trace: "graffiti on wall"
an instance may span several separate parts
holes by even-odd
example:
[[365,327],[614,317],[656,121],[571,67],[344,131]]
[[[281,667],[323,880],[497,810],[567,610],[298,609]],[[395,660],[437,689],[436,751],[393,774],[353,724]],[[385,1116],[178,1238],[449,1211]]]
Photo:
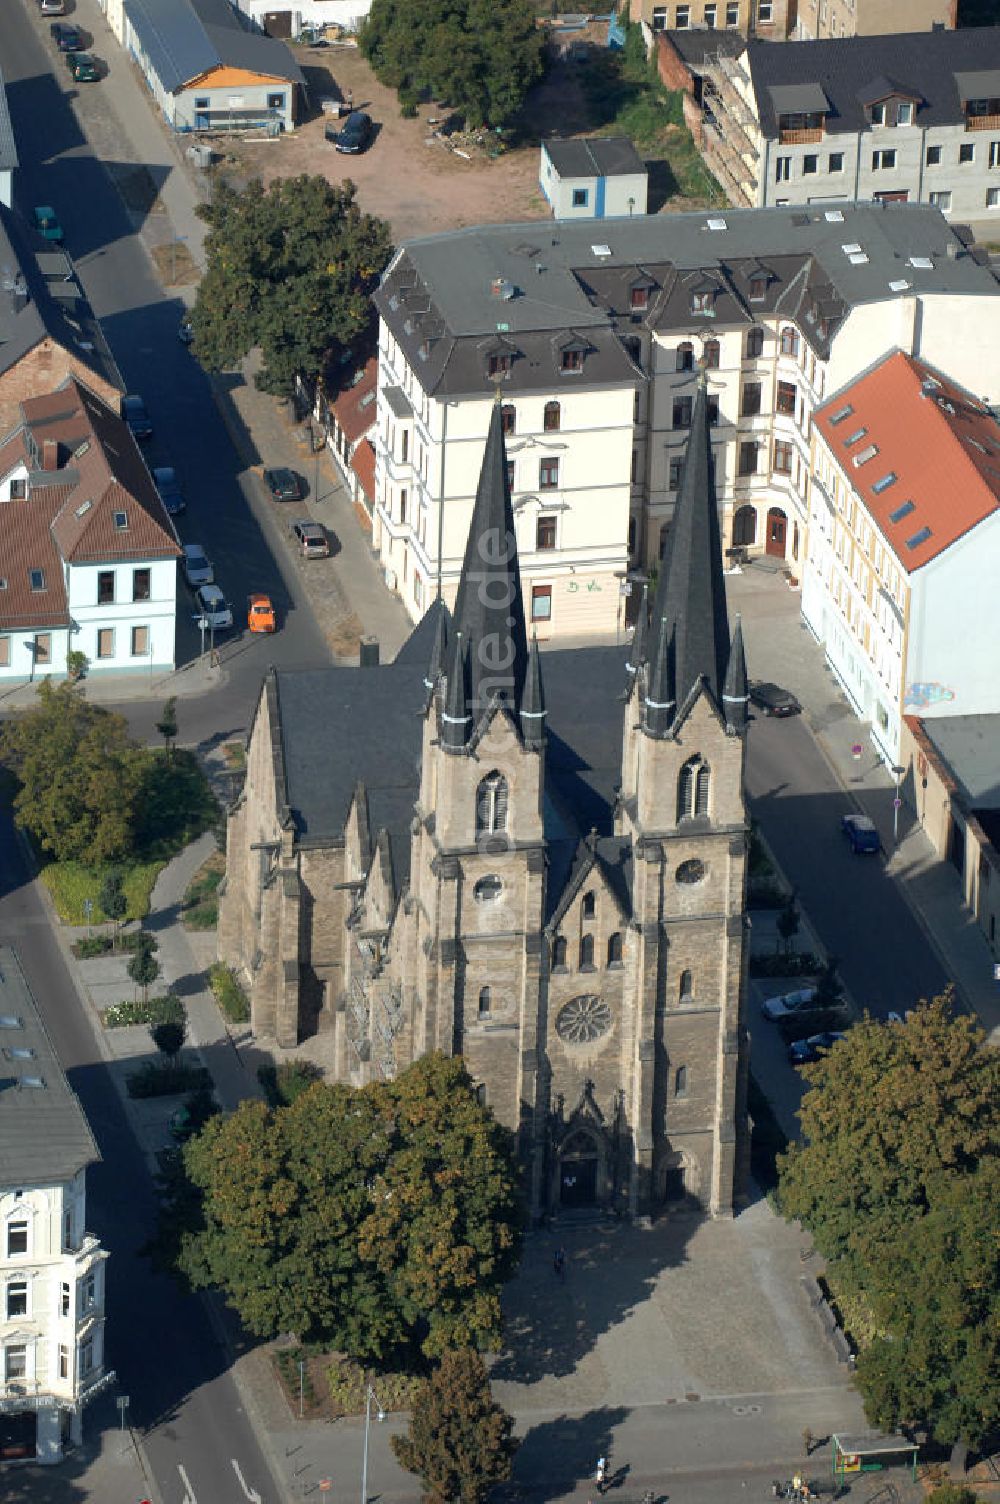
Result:
[[915,682],[906,688],[904,699],[904,709],[927,709],[933,706],[954,701],[957,695],[954,691],[934,681]]

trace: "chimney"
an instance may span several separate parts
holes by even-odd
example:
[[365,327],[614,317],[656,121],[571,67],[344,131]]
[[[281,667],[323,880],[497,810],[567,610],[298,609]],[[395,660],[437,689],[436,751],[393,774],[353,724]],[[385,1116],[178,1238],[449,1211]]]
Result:
[[946,248],[946,253],[949,260],[957,260],[961,253],[961,247],[954,241],[948,241]]
[[41,467],[43,471],[53,472],[59,469],[59,441],[54,439],[45,439],[42,446]]
[[360,639],[359,652],[359,666],[367,668],[378,666],[380,661],[380,648],[379,639],[372,635],[365,635]]

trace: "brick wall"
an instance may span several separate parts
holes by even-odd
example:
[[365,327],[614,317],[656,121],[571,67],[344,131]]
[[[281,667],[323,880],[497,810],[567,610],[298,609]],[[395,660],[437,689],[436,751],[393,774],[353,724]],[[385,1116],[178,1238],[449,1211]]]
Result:
[[114,411],[118,412],[121,393],[65,348],[47,336],[18,360],[14,366],[0,376],[0,433],[8,433],[21,422],[20,405],[24,400],[54,391],[72,374],[92,391],[109,403]]

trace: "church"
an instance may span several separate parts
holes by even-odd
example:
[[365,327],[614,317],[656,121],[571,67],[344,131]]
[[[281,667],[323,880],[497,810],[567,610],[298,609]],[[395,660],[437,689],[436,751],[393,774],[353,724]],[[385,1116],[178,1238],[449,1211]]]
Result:
[[645,592],[631,645],[541,651],[526,629],[500,407],[493,409],[454,611],[436,601],[391,664],[267,673],[249,733],[245,784],[228,815],[227,870],[220,906],[219,953],[249,987],[254,1031],[291,1051],[307,1033],[330,1033],[331,1076],[358,1084],[395,1074],[430,1049],[461,1054],[484,1102],[516,1133],[532,1213],[593,1205],[635,1217],[687,1199],[714,1216],[730,1216],[747,1171],[746,818],[744,780],[747,680],[740,623],[729,633],[705,381],[698,388],[673,525],[651,605]]

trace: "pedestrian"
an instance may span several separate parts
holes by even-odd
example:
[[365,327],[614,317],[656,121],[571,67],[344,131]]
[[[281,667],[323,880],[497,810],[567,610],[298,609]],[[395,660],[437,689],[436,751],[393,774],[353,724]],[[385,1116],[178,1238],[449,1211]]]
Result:
[[603,1496],[606,1488],[607,1476],[607,1459],[602,1455],[598,1460],[596,1470],[596,1481],[598,1494]]
[[565,1276],[565,1259],[566,1257],[564,1248],[560,1247],[555,1252],[553,1262],[554,1273],[558,1279],[563,1280]]

